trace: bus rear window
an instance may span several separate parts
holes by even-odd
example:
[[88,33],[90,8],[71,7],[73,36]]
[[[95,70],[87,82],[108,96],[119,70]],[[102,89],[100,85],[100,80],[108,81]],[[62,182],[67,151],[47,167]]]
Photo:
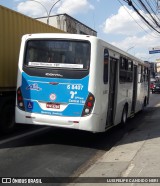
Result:
[[27,43],[26,51],[26,55],[24,64],[29,67],[44,68],[58,68],[86,70],[89,69],[90,57],[90,43],[86,41],[78,41],[58,40],[29,40]]

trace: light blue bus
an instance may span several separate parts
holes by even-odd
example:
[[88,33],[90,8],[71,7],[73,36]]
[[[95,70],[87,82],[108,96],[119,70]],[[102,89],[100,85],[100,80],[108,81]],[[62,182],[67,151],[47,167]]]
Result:
[[104,132],[109,128],[120,123],[126,123],[127,118],[140,110],[147,105],[149,99],[148,80],[149,71],[147,66],[143,62],[115,47],[101,40],[94,36],[71,34],[61,34],[32,34],[23,36],[20,51],[18,72],[17,89],[16,114],[16,123],[43,125],[76,129],[94,132]]

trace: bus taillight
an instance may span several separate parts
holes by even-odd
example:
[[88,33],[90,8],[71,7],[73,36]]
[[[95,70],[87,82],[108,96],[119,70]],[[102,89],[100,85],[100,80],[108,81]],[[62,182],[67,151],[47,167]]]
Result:
[[17,89],[17,103],[18,107],[22,110],[25,110],[23,99],[20,87]]
[[82,114],[82,117],[90,114],[93,108],[95,100],[95,96],[94,98],[93,94],[89,93],[88,97],[84,106]]

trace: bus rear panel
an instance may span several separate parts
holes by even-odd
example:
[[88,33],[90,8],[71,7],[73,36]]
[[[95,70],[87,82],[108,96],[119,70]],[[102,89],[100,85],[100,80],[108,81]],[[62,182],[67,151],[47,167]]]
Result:
[[[19,68],[17,88],[16,120],[17,123],[35,124],[44,125],[72,128],[93,131],[98,130],[95,122],[98,121],[97,116],[91,118],[91,114],[94,106],[95,98],[93,94],[88,91],[91,45],[88,40],[66,39],[60,39],[56,38],[54,39],[27,37],[24,36],[21,48],[23,55],[19,62]],[[93,121],[87,123],[93,123],[92,126],[86,124],[89,119]],[[95,129],[94,128],[94,122],[95,124]]]

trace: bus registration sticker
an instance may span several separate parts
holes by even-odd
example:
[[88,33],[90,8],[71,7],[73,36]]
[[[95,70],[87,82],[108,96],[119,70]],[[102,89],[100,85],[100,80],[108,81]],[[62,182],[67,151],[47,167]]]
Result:
[[46,108],[56,109],[60,109],[60,104],[50,103],[46,103]]

